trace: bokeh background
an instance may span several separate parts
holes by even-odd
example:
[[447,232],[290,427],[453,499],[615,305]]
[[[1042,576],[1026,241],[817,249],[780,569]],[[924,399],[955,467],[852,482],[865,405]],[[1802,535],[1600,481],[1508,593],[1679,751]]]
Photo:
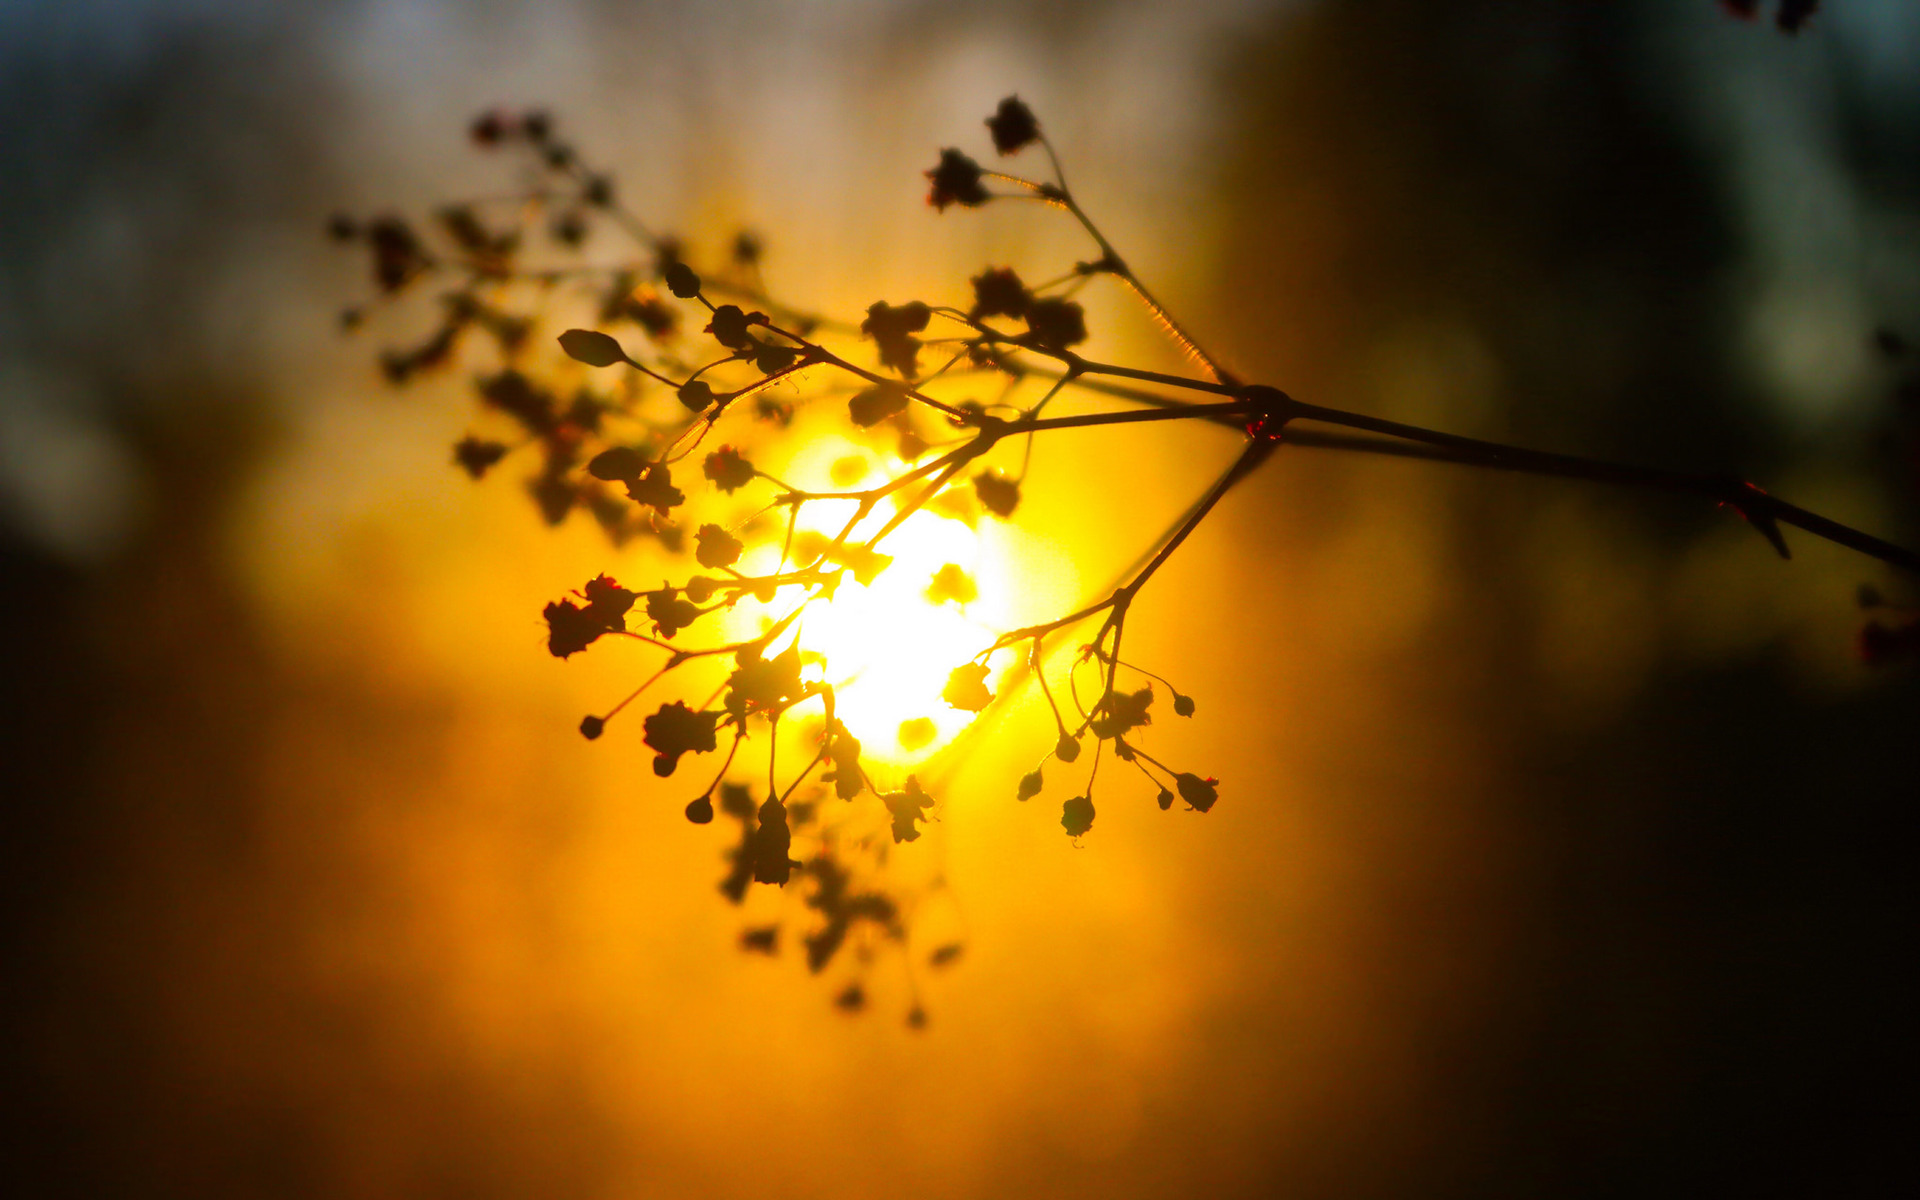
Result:
[[[1240,371],[1316,401],[1552,449],[1741,473],[1790,498],[1909,544],[1919,539],[1911,423],[1875,329],[1920,334],[1920,17],[1905,0],[1835,0],[1799,38],[1726,17],[1710,0],[1023,4],[104,0],[0,2],[0,601],[5,606],[5,1052],[15,1195],[657,1196],[1697,1195],[1737,1183],[1802,1194],[1885,1195],[1913,1188],[1912,837],[1920,684],[1856,660],[1859,584],[1913,600],[1914,582],[1800,536],[1786,564],[1734,518],[1655,497],[1307,448],[1282,450],[1157,581],[1128,632],[1129,656],[1174,674],[1201,712],[1153,744],[1225,781],[1212,814],[1159,813],[1144,786],[1112,781],[1081,848],[1060,835],[1057,799],[1016,805],[1011,782],[1048,738],[1017,720],[951,782],[922,860],[949,883],[924,922],[967,946],[955,969],[917,978],[930,1026],[909,1031],[904,973],[876,965],[869,1012],[848,1017],[796,961],[738,954],[740,915],[716,896],[721,836],[688,826],[633,742],[582,743],[573,723],[616,691],[625,668],[546,656],[538,605],[617,559],[587,527],[547,531],[512,485],[472,487],[445,463],[470,414],[460,383],[393,393],[334,313],[365,293],[364,265],[321,237],[331,211],[418,210],[498,179],[462,137],[470,115],[495,103],[546,105],[645,213],[712,249],[744,221],[763,233],[777,291],[846,312],[882,297],[953,298],[985,261],[1063,265],[1087,251],[1038,210],[930,213],[919,173],[943,144],[985,149],[980,119],[1009,91],[1039,110],[1088,206],[1164,300]],[[1096,585],[1233,450],[1203,431],[1067,443],[1035,469],[1033,586]],[[1103,300],[1091,308],[1104,348],[1131,361],[1172,363],[1142,320]]]

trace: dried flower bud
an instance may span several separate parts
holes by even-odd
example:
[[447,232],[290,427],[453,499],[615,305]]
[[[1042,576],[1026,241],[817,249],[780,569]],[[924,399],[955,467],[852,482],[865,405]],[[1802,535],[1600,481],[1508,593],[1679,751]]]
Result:
[[710,523],[701,526],[696,533],[696,559],[704,568],[717,569],[732,566],[739,558],[744,548],[743,543],[719,525]]
[[1087,334],[1083,310],[1078,303],[1065,299],[1049,297],[1034,300],[1026,314],[1029,330],[1024,340],[1039,348],[1059,352],[1086,340]]
[[715,397],[710,385],[702,380],[690,380],[678,389],[677,398],[682,405],[692,412],[702,412],[714,403]]
[[978,207],[991,198],[982,184],[982,170],[976,162],[958,150],[949,148],[942,151],[939,163],[925,174],[932,184],[927,201],[942,212],[948,204],[956,203],[964,207]]
[[1016,272],[1010,268],[989,268],[970,280],[976,298],[969,314],[975,321],[990,316],[1003,315],[1013,319],[1024,319],[1033,301],[1033,296]]
[[1008,96],[1001,101],[995,114],[986,120],[996,149],[1002,155],[1010,155],[1039,138],[1038,122],[1030,108],[1015,96]]
[[724,445],[706,457],[703,468],[705,476],[723,491],[729,494],[752,481],[756,473],[751,463],[730,445]]
[[1205,779],[1190,773],[1177,774],[1175,782],[1181,797],[1196,811],[1207,812],[1217,800],[1217,779],[1209,778]]
[[1095,809],[1090,796],[1080,796],[1065,801],[1063,805],[1061,824],[1070,837],[1080,837],[1089,831],[1095,819]]
[[649,463],[638,451],[628,447],[616,446],[601,452],[588,462],[587,471],[595,478],[609,482],[618,482],[638,479]]

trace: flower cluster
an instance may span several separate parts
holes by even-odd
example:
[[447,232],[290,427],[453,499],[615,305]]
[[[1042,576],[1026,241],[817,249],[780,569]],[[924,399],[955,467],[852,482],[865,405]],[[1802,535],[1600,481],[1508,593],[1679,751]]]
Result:
[[[719,269],[695,270],[678,239],[655,234],[619,204],[612,178],[591,169],[545,114],[490,111],[469,129],[477,147],[518,157],[522,192],[443,207],[426,226],[391,215],[334,218],[332,235],[369,252],[376,297],[342,320],[358,329],[373,306],[428,292],[440,319],[423,342],[382,352],[382,371],[397,385],[474,363],[473,390],[499,430],[462,436],[452,459],[475,480],[531,457],[528,493],[551,524],[585,510],[619,544],[646,539],[663,566],[689,552],[695,569],[657,587],[629,588],[606,572],[551,601],[543,611],[551,654],[564,660],[613,638],[655,649],[658,668],[618,704],[581,720],[581,734],[595,740],[649,691],[719,668],[715,686],[656,701],[639,722],[654,774],[668,779],[707,755],[718,761],[684,809],[695,825],[726,815],[742,826],[721,891],[738,902],[753,884],[785,887],[798,880],[814,930],[803,938],[809,968],[825,971],[849,938],[903,943],[907,929],[883,869],[888,848],[918,841],[941,805],[918,777],[879,778],[837,710],[833,668],[806,644],[803,614],[850,580],[867,585],[894,563],[882,547],[904,518],[921,509],[972,521],[1016,516],[1025,468],[992,452],[1004,444],[1027,458],[1035,436],[1092,422],[1041,415],[1063,386],[1089,387],[1077,348],[1089,335],[1075,289],[1097,272],[1082,264],[1059,283],[1033,289],[1009,266],[986,267],[960,303],[875,300],[859,322],[842,325],[780,304],[760,284],[761,243],[742,233]],[[1216,782],[1166,767],[1141,746],[1155,686],[1122,688],[1117,653],[1126,605],[1111,602],[1049,625],[987,640],[974,660],[956,665],[938,701],[963,714],[986,714],[1008,689],[993,659],[1022,648],[1058,724],[1049,755],[1071,764],[1089,737],[1144,773],[1164,809],[1176,793],[1196,812],[1213,807]],[[798,396],[844,395],[848,435],[884,448],[896,467],[874,486],[793,485],[756,465],[791,426]],[[999,198],[989,179],[1024,195],[1071,202],[1063,185],[989,173],[959,150],[945,150],[928,176],[933,207],[977,207]],[[1081,621],[1106,616],[1061,679],[1077,708],[1071,719],[1055,700],[1043,652]],[[996,150],[1009,155],[1045,139],[1031,110],[1010,96],[987,121]],[[979,597],[968,573],[949,563],[920,585],[930,604],[966,607]],[[609,231],[638,239],[641,258],[601,269],[578,258]],[[1075,838],[1090,832],[1096,752],[1079,795],[1062,803],[1062,826]],[[799,527],[809,506],[853,503],[855,518],[825,533]],[[765,769],[762,798],[737,773],[757,743]],[[743,947],[772,954],[781,942],[778,926],[750,930]],[[930,721],[903,723],[902,746],[932,739]],[[870,823],[831,814],[833,804],[872,805]],[[994,380],[1002,398],[992,405],[958,394]],[[1042,790],[1037,767],[1014,790],[1021,801]],[[878,531],[860,523],[877,511],[893,514]],[[953,962],[959,948],[946,945],[929,967]],[[1173,692],[1175,712],[1191,715],[1192,700]],[[1032,380],[1038,402],[1011,401]],[[771,568],[753,549],[779,544]],[[558,312],[588,319],[552,329]],[[1098,698],[1079,703],[1089,673]],[[1124,408],[1117,419],[1169,410]]]
[[[921,839],[942,808],[919,774],[891,777],[842,718],[841,698],[862,681],[841,676],[806,636],[806,613],[895,569],[901,525],[922,511],[969,521],[1016,519],[1033,447],[1080,428],[1177,420],[1212,424],[1241,445],[1239,456],[1108,593],[1052,620],[983,637],[973,657],[953,664],[938,701],[982,726],[1015,688],[1034,683],[1054,721],[1037,765],[1010,790],[1019,803],[1041,796],[1049,774],[1072,777],[1058,823],[1075,840],[1093,832],[1098,769],[1108,757],[1139,773],[1159,809],[1208,814],[1221,798],[1219,779],[1172,765],[1148,745],[1158,717],[1192,718],[1197,704],[1165,678],[1121,657],[1133,601],[1216,506],[1306,420],[1345,428],[1345,440],[1293,441],[1365,450],[1381,439],[1460,463],[1636,485],[1720,502],[1786,552],[1782,525],[1793,525],[1911,569],[1920,557],[1782,502],[1748,483],[1536,453],[1303,403],[1270,386],[1241,383],[1161,306],[1068,190],[1039,120],[1011,96],[985,122],[1001,156],[1039,145],[1054,172],[1042,181],[988,169],[952,148],[926,174],[934,210],[1030,199],[1071,217],[1098,253],[1036,286],[1007,265],[987,265],[952,296],[874,300],[860,320],[837,321],[781,303],[764,287],[760,240],[742,232],[724,263],[697,270],[679,239],[650,231],[541,113],[484,113],[470,129],[478,147],[519,157],[521,191],[444,207],[424,226],[393,216],[334,218],[332,235],[369,253],[376,305],[426,293],[436,321],[425,340],[383,352],[380,366],[395,385],[462,366],[493,430],[461,437],[452,459],[475,480],[527,459],[526,489],[548,523],[584,510],[618,545],[644,544],[644,566],[619,569],[628,580],[666,575],[659,587],[629,588],[604,572],[544,606],[549,651],[561,660],[612,641],[637,647],[657,665],[624,699],[579,724],[589,740],[656,688],[680,690],[642,705],[641,738],[659,778],[701,772],[683,812],[697,826],[725,815],[741,827],[720,890],[737,904],[756,883],[797,893],[807,967],[825,972],[847,946],[909,945],[908,906],[888,885],[887,856]],[[1092,359],[1080,289],[1105,277],[1145,305],[1206,375],[1170,375]],[[780,477],[817,417],[864,452],[823,479]],[[951,563],[912,583],[931,606],[968,606],[979,598],[974,579]],[[1912,654],[1920,625],[1903,616],[1869,625],[1860,650],[1872,659]],[[581,253],[610,233],[637,243],[638,256],[594,266]],[[744,950],[777,953],[782,925],[743,932]],[[934,739],[931,721],[902,722],[899,743],[909,751]],[[948,944],[914,962],[930,969],[952,964],[960,950]],[[845,1009],[866,1003],[857,976],[838,993]],[[1047,411],[1068,390],[1082,403],[1066,416]],[[345,314],[348,329],[365,323],[365,305]]]

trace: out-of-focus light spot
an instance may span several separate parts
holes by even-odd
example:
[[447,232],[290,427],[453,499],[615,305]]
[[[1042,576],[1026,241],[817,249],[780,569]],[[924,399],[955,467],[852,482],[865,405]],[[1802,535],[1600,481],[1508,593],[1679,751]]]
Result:
[[77,401],[38,379],[17,373],[0,380],[0,518],[29,538],[68,560],[85,564],[102,562],[118,549],[136,523],[144,499],[138,466],[124,446],[100,423],[86,414]]
[[1748,341],[1755,360],[1765,374],[1765,382],[1788,417],[1804,424],[1819,424],[1838,416],[1850,400],[1858,401],[1868,362],[1866,330],[1872,329],[1873,319],[1854,295],[1843,289],[1780,286],[1766,291],[1755,301],[1748,315]]
[[[813,601],[796,624],[798,645],[823,657],[823,665],[807,672],[835,685],[837,715],[860,740],[869,759],[907,769],[945,746],[976,714],[951,708],[940,696],[953,669],[969,661],[1008,624],[1011,571],[1007,559],[966,522],[920,509],[889,532],[877,549],[892,561],[863,584],[848,570],[831,598]],[[795,546],[810,548],[836,536],[857,510],[854,501],[834,500],[806,504],[795,526]],[[812,438],[804,461],[791,464],[780,474],[801,479],[836,473],[858,448],[841,438]],[[739,568],[748,575],[771,573],[779,563],[784,537],[768,537],[745,554]],[[845,540],[848,547],[859,546],[880,530],[898,511],[891,497],[882,500]],[[956,570],[970,580],[978,595],[963,604],[928,589],[944,570],[951,581]],[[770,611],[782,612],[801,598],[799,588],[783,588]],[[787,563],[788,570],[809,555],[797,550]]]

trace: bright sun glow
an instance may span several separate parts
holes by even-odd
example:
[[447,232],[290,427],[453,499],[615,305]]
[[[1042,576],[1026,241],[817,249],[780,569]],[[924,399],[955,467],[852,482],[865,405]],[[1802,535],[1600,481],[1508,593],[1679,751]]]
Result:
[[[951,672],[989,644],[1007,617],[1009,573],[1004,552],[966,522],[922,509],[905,520],[878,547],[892,562],[866,585],[847,572],[832,601],[818,600],[809,606],[797,627],[800,647],[824,655],[823,677],[835,685],[838,715],[874,759],[907,767],[935,752],[974,719],[974,714],[952,708],[940,697]],[[856,509],[851,501],[807,504],[796,528],[796,547],[810,534],[832,537]],[[779,541],[756,547],[740,565],[748,575],[771,571],[779,557]],[[871,537],[896,511],[884,500],[847,541],[851,546]],[[978,594],[964,600],[930,594],[937,578]],[[800,596],[797,588],[783,589],[774,607],[779,610]]]

